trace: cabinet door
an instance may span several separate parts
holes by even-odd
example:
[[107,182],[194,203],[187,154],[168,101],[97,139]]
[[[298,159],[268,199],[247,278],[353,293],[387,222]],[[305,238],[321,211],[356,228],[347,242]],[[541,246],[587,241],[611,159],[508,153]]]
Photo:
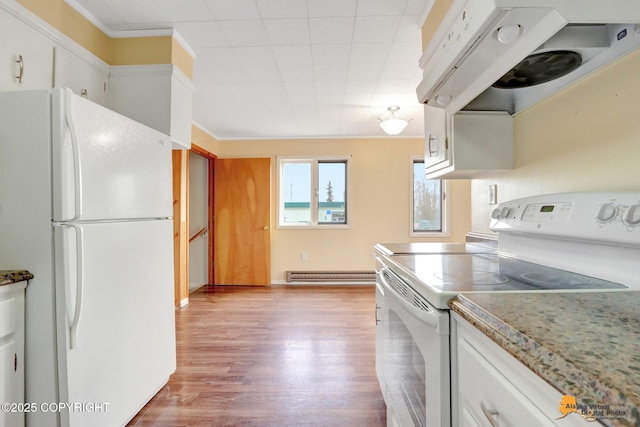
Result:
[[53,61],[53,46],[48,40],[31,29],[27,25],[4,13],[0,12],[0,53],[0,91],[39,89],[46,89],[51,87],[52,83]]
[[76,95],[84,96],[92,101],[105,106],[107,102],[106,88],[107,89],[108,74],[100,70],[74,54],[63,48],[56,47],[55,52],[54,86],[71,88]]
[[430,169],[438,169],[448,166],[448,140],[447,115],[445,109],[436,108],[431,106],[425,105],[424,110],[425,136],[425,168],[428,173]]
[[383,314],[384,294],[381,288],[382,284],[378,283],[376,285],[375,314],[376,327],[375,332],[375,367],[378,380],[383,397],[386,403],[386,388],[384,380],[384,336],[385,336],[383,328],[386,326],[383,319]]
[[[19,404],[24,403],[24,386],[23,353],[21,349],[23,345],[23,300],[18,293],[9,292],[8,294],[0,296],[0,403]],[[0,412],[0,426],[24,426],[24,412],[17,407],[13,410]]]

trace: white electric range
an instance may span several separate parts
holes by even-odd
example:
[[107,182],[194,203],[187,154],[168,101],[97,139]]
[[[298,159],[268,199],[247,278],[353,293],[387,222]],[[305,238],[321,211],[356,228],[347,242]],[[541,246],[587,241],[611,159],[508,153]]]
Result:
[[459,251],[415,253],[411,254],[390,250],[390,255],[377,248],[377,285],[383,295],[382,310],[383,340],[379,343],[384,358],[379,378],[387,406],[388,426],[403,426],[441,427],[450,425],[449,342],[449,324],[448,301],[460,293],[491,292],[619,292],[640,287],[640,192],[623,193],[568,193],[539,196],[516,200],[499,205],[492,213],[490,228],[499,234],[497,251],[484,253],[459,247]]

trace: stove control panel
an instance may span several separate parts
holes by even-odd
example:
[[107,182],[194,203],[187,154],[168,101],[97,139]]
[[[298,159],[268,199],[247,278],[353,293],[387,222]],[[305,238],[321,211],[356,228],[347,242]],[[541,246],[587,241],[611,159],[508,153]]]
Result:
[[592,193],[564,193],[530,197],[502,203],[491,213],[490,229],[494,231],[504,233],[535,234],[571,238],[615,242],[640,246],[640,192]]

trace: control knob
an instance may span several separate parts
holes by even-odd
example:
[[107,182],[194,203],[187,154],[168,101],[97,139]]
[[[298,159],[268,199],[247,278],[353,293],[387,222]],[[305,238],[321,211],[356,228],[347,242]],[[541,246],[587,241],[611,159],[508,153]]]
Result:
[[506,206],[501,209],[500,213],[503,218],[507,218],[511,212],[511,208],[510,208]]
[[634,227],[640,225],[640,204],[636,204],[629,207],[629,209],[625,213],[623,217],[623,222],[625,225]]
[[500,210],[499,208],[495,208],[492,212],[491,214],[491,218],[496,219],[500,219],[501,215],[500,214]]
[[604,203],[597,212],[596,216],[596,220],[602,224],[610,222],[614,219],[618,212],[618,207],[611,203]]

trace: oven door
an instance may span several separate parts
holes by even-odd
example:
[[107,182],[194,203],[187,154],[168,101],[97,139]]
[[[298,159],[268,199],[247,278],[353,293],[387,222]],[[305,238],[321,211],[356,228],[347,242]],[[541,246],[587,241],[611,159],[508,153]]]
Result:
[[384,315],[383,320],[385,324],[384,357],[384,372],[386,388],[387,418],[387,427],[448,427],[450,422],[449,319],[448,312],[435,309],[407,283],[386,267],[379,272],[379,279],[384,287]]

